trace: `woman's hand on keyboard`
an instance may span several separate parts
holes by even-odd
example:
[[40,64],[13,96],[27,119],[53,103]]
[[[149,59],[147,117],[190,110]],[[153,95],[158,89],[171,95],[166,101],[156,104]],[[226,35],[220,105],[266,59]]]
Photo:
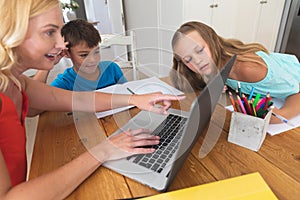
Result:
[[[110,137],[98,145],[91,149],[91,153],[102,163],[106,161],[119,159],[127,157],[132,155],[139,154],[143,154],[152,153],[156,150],[150,146],[159,144],[160,136],[151,135],[149,130],[143,129],[138,129],[136,130],[128,130],[120,133],[116,135]],[[148,145],[151,148],[147,148]]]

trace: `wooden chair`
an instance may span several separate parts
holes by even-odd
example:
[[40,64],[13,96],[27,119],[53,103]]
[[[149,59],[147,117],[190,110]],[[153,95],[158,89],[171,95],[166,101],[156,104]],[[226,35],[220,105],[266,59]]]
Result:
[[[102,41],[100,44],[100,48],[109,48],[115,46],[121,46],[125,47],[125,51],[121,51],[120,55],[116,55],[113,61],[117,63],[120,67],[122,69],[131,69],[133,73],[132,76],[133,76],[133,80],[137,80],[138,79],[137,74],[137,61],[136,48],[135,33],[134,31],[130,31],[128,35],[110,34],[103,34],[101,35]],[[119,50],[115,50],[116,53]]]

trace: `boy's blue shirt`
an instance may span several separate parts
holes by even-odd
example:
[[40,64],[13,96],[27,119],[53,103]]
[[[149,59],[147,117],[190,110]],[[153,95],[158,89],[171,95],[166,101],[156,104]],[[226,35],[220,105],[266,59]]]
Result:
[[56,79],[52,81],[50,85],[56,87],[68,90],[79,91],[89,91],[103,88],[112,85],[119,83],[121,84],[125,82],[127,82],[127,80],[124,76],[119,66],[115,63],[111,61],[102,61],[97,65],[100,69],[100,75],[96,81],[91,81],[84,78],[79,75],[74,71],[73,67],[68,68],[62,73],[64,74],[59,74]]

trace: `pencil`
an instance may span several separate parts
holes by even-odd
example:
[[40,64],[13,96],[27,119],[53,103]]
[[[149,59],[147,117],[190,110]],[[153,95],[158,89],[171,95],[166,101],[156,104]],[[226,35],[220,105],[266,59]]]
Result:
[[258,102],[261,95],[259,92],[255,97],[254,102],[253,100],[253,105],[256,109],[256,106]]
[[255,109],[256,107],[256,111],[257,111],[262,107],[263,107],[266,101],[266,97],[265,97],[261,99],[257,102]]
[[242,112],[242,110],[239,104],[238,100],[236,100],[235,106],[236,104],[237,112],[243,113]]
[[127,87],[126,89],[132,94],[135,94],[131,89]]
[[250,100],[250,105],[253,112],[253,116],[257,116],[257,114],[255,108],[253,104],[253,99]]
[[247,114],[247,113],[243,104],[240,97],[241,96],[237,96],[237,100],[240,106],[243,113],[246,114]]
[[266,98],[266,99],[263,109],[266,110],[269,106],[269,102],[271,101],[272,97],[271,98],[270,93],[267,93]]
[[248,114],[253,115],[253,113],[248,101],[245,95],[243,93],[242,96],[242,100],[244,101],[244,105],[246,110]]
[[233,97],[231,92],[229,90],[229,96],[230,100],[235,112],[237,112],[237,110]]
[[255,88],[253,86],[252,89],[248,97],[248,100],[251,100],[254,93]]

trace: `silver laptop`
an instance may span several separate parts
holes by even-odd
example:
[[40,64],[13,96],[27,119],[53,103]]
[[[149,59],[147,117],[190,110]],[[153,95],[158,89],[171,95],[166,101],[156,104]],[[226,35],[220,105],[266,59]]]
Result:
[[213,78],[201,92],[199,96],[193,101],[189,112],[173,109],[169,109],[169,113],[167,116],[145,111],[141,111],[136,115],[124,126],[113,134],[117,134],[129,128],[132,129],[142,128],[150,129],[156,135],[160,135],[160,144],[153,146],[157,149],[154,153],[148,154],[142,154],[131,156],[120,160],[105,162],[104,166],[159,191],[166,191],[169,186],[186,159],[189,153],[200,135],[205,129],[209,123],[210,119],[221,94],[230,71],[236,58],[235,54],[218,74]]

